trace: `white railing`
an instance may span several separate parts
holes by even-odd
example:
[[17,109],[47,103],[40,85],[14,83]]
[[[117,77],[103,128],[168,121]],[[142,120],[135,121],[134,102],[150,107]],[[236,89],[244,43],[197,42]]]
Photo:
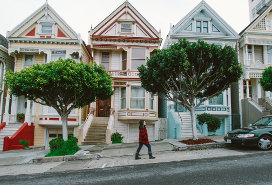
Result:
[[152,120],[156,120],[158,119],[157,114],[157,112],[155,111],[147,111],[131,110],[119,110],[117,116],[119,117],[117,118],[121,120],[132,119],[143,119]]
[[137,71],[108,71],[112,76],[114,78],[139,78],[139,72]]
[[106,132],[106,143],[109,144],[111,143],[111,136],[114,126],[114,115],[113,112],[110,116],[108,123],[107,129]]
[[82,136],[83,138],[82,137],[83,141],[82,139],[83,142],[88,132],[88,130],[90,127],[92,123],[93,119],[93,117],[94,117],[92,113],[89,113],[89,114],[84,124],[83,125],[82,132],[83,132]]

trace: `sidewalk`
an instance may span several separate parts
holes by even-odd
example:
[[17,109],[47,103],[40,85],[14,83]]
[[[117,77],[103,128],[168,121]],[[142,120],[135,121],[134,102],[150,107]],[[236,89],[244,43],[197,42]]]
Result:
[[[96,154],[102,157],[96,157],[90,160],[63,161],[59,162],[53,162],[33,164],[29,163],[33,158],[44,156],[48,151],[30,151],[20,150],[0,153],[0,176],[7,175],[27,174],[34,173],[39,173],[60,171],[75,170],[90,169],[110,167],[118,166],[133,165],[157,163],[165,162],[189,160],[207,158],[230,156],[244,155],[251,152],[246,151],[244,152],[232,150],[224,148],[216,148],[200,150],[195,150],[173,151],[173,147],[171,143],[177,143],[182,139],[169,139],[151,143],[153,154],[156,158],[156,159],[149,160],[147,148],[144,145],[140,153],[142,159],[138,160],[134,160],[134,155],[139,143],[128,143],[93,146],[85,146],[83,147],[85,151],[90,151],[92,155]],[[219,142],[223,142],[223,137],[213,138]]]

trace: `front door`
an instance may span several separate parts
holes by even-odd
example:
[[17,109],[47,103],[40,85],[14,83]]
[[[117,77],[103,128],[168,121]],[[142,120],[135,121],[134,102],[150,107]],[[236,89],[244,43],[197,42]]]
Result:
[[98,99],[97,102],[97,115],[95,116],[100,117],[108,117],[110,116],[111,102],[111,98],[108,99],[104,100],[102,100]]

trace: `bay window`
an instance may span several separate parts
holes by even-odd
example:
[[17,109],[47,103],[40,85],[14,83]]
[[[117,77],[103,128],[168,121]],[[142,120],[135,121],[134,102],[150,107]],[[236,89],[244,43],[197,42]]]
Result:
[[146,48],[132,48],[132,52],[131,65],[131,69],[136,71],[139,66],[147,64],[146,63]]
[[223,93],[221,93],[221,94],[217,96],[210,99],[209,100],[209,105],[223,105]]
[[145,91],[143,87],[139,86],[131,86],[131,93],[130,104],[130,108],[135,109],[145,109]]

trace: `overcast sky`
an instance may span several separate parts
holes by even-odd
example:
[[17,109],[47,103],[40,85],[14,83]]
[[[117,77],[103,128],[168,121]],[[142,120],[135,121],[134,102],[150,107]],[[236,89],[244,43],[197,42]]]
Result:
[[[88,31],[91,27],[92,24],[93,28],[126,0],[49,0],[48,2],[63,19],[78,33],[80,33],[83,39],[87,43],[88,41]],[[128,0],[157,30],[161,30],[163,40],[169,31],[170,24],[175,24],[179,21],[197,5],[202,0]],[[10,31],[36,10],[44,4],[46,0],[1,0],[0,15],[0,34],[6,37],[6,32]],[[207,3],[238,33],[244,29],[249,23],[249,19],[248,0],[206,0]]]

